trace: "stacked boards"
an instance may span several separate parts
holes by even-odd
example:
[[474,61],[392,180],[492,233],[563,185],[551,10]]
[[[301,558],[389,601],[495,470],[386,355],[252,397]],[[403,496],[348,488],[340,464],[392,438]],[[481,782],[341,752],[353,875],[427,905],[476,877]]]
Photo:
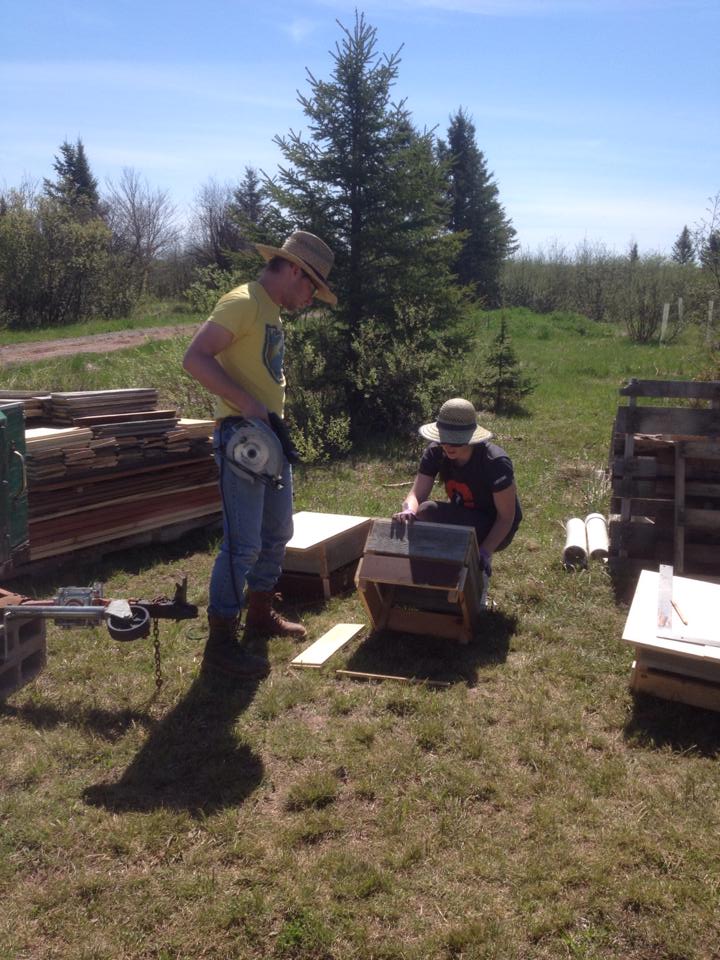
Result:
[[611,445],[610,470],[613,493],[609,529],[609,560],[611,568],[617,573],[637,576],[642,569],[655,567],[659,564],[673,564],[676,574],[686,573],[704,577],[715,576],[720,568],[720,381],[697,382],[632,380],[620,392],[629,402],[618,408]]
[[44,404],[45,418],[27,423],[25,433],[29,512],[30,564],[72,552],[90,550],[95,556],[122,547],[171,539],[192,527],[217,524],[221,512],[211,441],[213,421],[181,419],[173,409],[158,409],[158,392],[152,388],[47,394]]

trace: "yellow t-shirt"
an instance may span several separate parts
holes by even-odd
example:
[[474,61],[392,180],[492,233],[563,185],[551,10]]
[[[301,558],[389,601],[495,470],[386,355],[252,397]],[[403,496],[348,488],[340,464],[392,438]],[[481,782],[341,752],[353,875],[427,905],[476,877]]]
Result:
[[[217,355],[217,360],[234,381],[271,411],[283,416],[286,381],[283,368],[284,336],[279,309],[259,282],[255,281],[234,288],[220,299],[209,319],[231,332],[234,338],[231,344]],[[216,417],[237,416],[240,412],[222,398],[216,396],[215,405]]]

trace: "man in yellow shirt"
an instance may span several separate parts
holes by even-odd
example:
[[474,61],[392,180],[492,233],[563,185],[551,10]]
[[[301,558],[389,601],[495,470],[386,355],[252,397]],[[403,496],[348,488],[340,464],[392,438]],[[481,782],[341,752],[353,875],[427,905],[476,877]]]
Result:
[[268,661],[250,654],[237,642],[237,632],[247,584],[246,634],[291,636],[301,640],[306,634],[304,626],[284,620],[272,607],[273,589],[280,575],[285,548],[293,533],[291,465],[284,456],[280,486],[268,485],[229,469],[224,450],[239,425],[253,418],[269,424],[273,414],[282,419],[285,399],[284,340],[280,310],[293,311],[310,304],[314,296],[334,306],[336,298],[326,283],[335,256],[319,237],[297,230],[278,248],[257,243],[256,248],[267,262],[257,279],[234,289],[221,298],[209,318],[193,338],[182,364],[186,371],[216,396],[215,454],[219,469],[223,511],[223,541],[212,571],[208,607],[209,635],[203,658],[203,668],[217,670],[239,678],[265,676],[269,670]]

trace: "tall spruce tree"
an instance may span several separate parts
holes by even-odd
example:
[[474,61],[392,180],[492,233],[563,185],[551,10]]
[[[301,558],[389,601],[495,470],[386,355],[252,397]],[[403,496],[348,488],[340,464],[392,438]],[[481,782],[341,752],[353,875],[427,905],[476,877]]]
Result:
[[44,178],[44,190],[47,197],[58,202],[79,219],[98,216],[100,212],[100,201],[97,182],[92,173],[82,140],[79,137],[74,145],[65,140],[60,147],[60,155],[54,158],[53,166],[57,176],[55,182]]
[[516,233],[499,200],[499,192],[492,173],[488,171],[484,155],[477,145],[475,127],[467,113],[461,108],[450,119],[447,143],[439,142],[439,156],[448,164],[449,190],[451,209],[449,224],[451,230],[463,235],[462,246],[454,266],[461,283],[472,286],[476,294],[489,306],[497,306],[499,302],[499,281],[502,262],[516,247]]
[[682,265],[694,264],[695,260],[695,250],[691,235],[686,224],[673,245],[671,257],[674,261]]
[[390,56],[378,54],[376,31],[357,13],[353,30],[338,23],[343,35],[332,54],[333,67],[330,79],[321,81],[308,71],[309,96],[298,95],[309,124],[307,138],[293,131],[275,139],[286,161],[275,180],[265,186],[277,206],[286,212],[287,227],[301,227],[319,234],[333,249],[337,257],[331,280],[338,294],[334,374],[340,378],[355,434],[369,426],[397,425],[398,417],[425,415],[438,403],[431,387],[446,369],[445,352],[451,347],[448,331],[459,312],[461,299],[450,270],[459,244],[446,230],[447,216],[443,168],[437,161],[433,134],[416,130],[404,101],[393,103],[390,96],[398,75],[400,50]]

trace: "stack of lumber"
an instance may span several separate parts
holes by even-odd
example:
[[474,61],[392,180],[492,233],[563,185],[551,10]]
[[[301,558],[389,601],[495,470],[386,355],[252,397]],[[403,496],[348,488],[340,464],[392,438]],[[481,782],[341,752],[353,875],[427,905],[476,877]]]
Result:
[[92,415],[119,414],[126,412],[151,411],[156,409],[159,394],[155,388],[128,388],[123,389],[92,391],[60,392],[51,394],[49,413],[54,424],[72,424],[76,418]]
[[24,410],[25,421],[45,419],[48,415],[48,409],[50,401],[50,396],[22,390],[9,390],[4,388],[0,388],[0,404],[9,403],[22,403]]
[[[609,530],[609,554],[611,570],[622,575],[637,575],[642,568],[657,569],[660,564],[673,564],[677,574],[691,573],[705,577],[717,576],[720,566],[720,381],[697,382],[632,380],[619,393],[629,399],[628,406],[619,406],[614,426],[610,456],[612,491]],[[637,401],[645,398],[651,402],[641,406]]]
[[[29,495],[30,561],[43,559],[91,547],[111,549],[155,539],[170,539],[169,530],[180,531],[218,520],[220,508],[216,469],[211,450],[212,421],[178,419],[175,410],[158,410],[156,390],[114,390],[50,395],[53,421],[74,424],[26,429],[26,457]],[[136,402],[140,409],[128,408]]]
[[96,441],[92,430],[87,428],[68,428],[38,427],[25,430],[27,478],[30,488],[47,480],[77,474],[81,475],[100,466],[107,468],[113,467],[117,462],[113,441]]

